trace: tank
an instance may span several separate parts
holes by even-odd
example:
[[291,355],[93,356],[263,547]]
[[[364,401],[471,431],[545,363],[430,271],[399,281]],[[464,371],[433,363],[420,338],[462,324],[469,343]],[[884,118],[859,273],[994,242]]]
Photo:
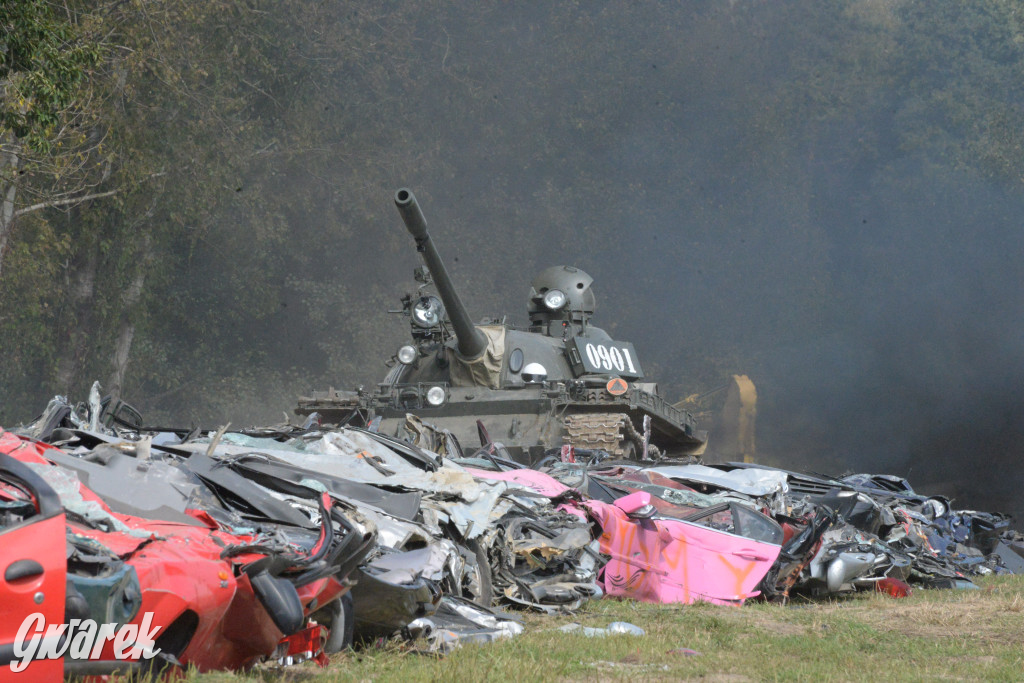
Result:
[[480,445],[501,444],[516,461],[529,465],[564,445],[603,451],[620,459],[652,460],[677,459],[701,453],[707,434],[696,429],[692,415],[661,397],[656,384],[645,379],[640,357],[631,342],[614,339],[590,321],[596,308],[591,276],[572,266],[549,267],[534,278],[527,302],[528,328],[515,327],[502,318],[475,323],[462,301],[429,234],[422,212],[411,190],[398,189],[394,202],[426,266],[416,269],[417,292],[406,295],[398,312],[409,318],[411,338],[387,363],[391,369],[374,390],[316,392],[298,400],[297,415],[317,415],[323,423],[374,428],[388,435],[402,435],[408,415],[452,433],[468,453]]

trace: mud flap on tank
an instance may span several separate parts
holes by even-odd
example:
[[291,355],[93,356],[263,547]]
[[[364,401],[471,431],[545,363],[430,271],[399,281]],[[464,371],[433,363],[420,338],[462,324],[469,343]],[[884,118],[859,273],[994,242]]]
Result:
[[[566,416],[565,423],[568,443],[577,448],[607,451],[611,455],[627,459],[633,459],[643,452],[644,443],[643,434],[639,433],[627,415],[620,413],[586,413]],[[655,449],[654,445],[649,445],[650,453],[654,454]]]

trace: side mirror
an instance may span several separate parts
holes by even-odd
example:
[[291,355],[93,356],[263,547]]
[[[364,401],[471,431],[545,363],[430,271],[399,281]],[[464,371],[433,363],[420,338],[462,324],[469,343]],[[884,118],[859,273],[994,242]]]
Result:
[[655,513],[655,509],[651,502],[651,494],[645,491],[638,491],[615,500],[613,504],[625,513],[632,519],[644,519],[652,517]]

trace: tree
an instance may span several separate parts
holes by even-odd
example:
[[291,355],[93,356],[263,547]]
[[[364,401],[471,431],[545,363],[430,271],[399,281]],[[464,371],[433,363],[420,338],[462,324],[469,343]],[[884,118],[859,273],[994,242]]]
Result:
[[0,4],[0,177],[0,274],[4,255],[16,221],[21,216],[47,208],[67,207],[114,194],[117,190],[100,188],[109,175],[109,165],[102,162],[104,130],[98,123],[95,96],[90,79],[103,54],[100,43],[90,38],[79,22],[82,17],[69,5],[63,6],[64,16],[60,16],[56,5],[46,0],[23,0]]

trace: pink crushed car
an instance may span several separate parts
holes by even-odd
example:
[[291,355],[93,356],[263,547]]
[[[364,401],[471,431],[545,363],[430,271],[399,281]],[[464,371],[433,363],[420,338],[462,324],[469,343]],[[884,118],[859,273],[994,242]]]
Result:
[[[658,515],[649,491],[635,491],[608,503],[571,494],[572,490],[544,472],[524,469],[500,472],[471,469],[471,473],[478,478],[523,486],[550,498],[564,498],[561,509],[590,517],[600,528],[600,551],[611,558],[603,569],[603,588],[607,595],[663,603],[689,603],[704,601],[719,604],[742,604],[745,599],[758,595],[757,587],[774,563],[781,550],[783,531],[775,521],[760,512],[733,501],[699,509],[683,519]],[[629,482],[623,482],[625,491],[630,489]]]

